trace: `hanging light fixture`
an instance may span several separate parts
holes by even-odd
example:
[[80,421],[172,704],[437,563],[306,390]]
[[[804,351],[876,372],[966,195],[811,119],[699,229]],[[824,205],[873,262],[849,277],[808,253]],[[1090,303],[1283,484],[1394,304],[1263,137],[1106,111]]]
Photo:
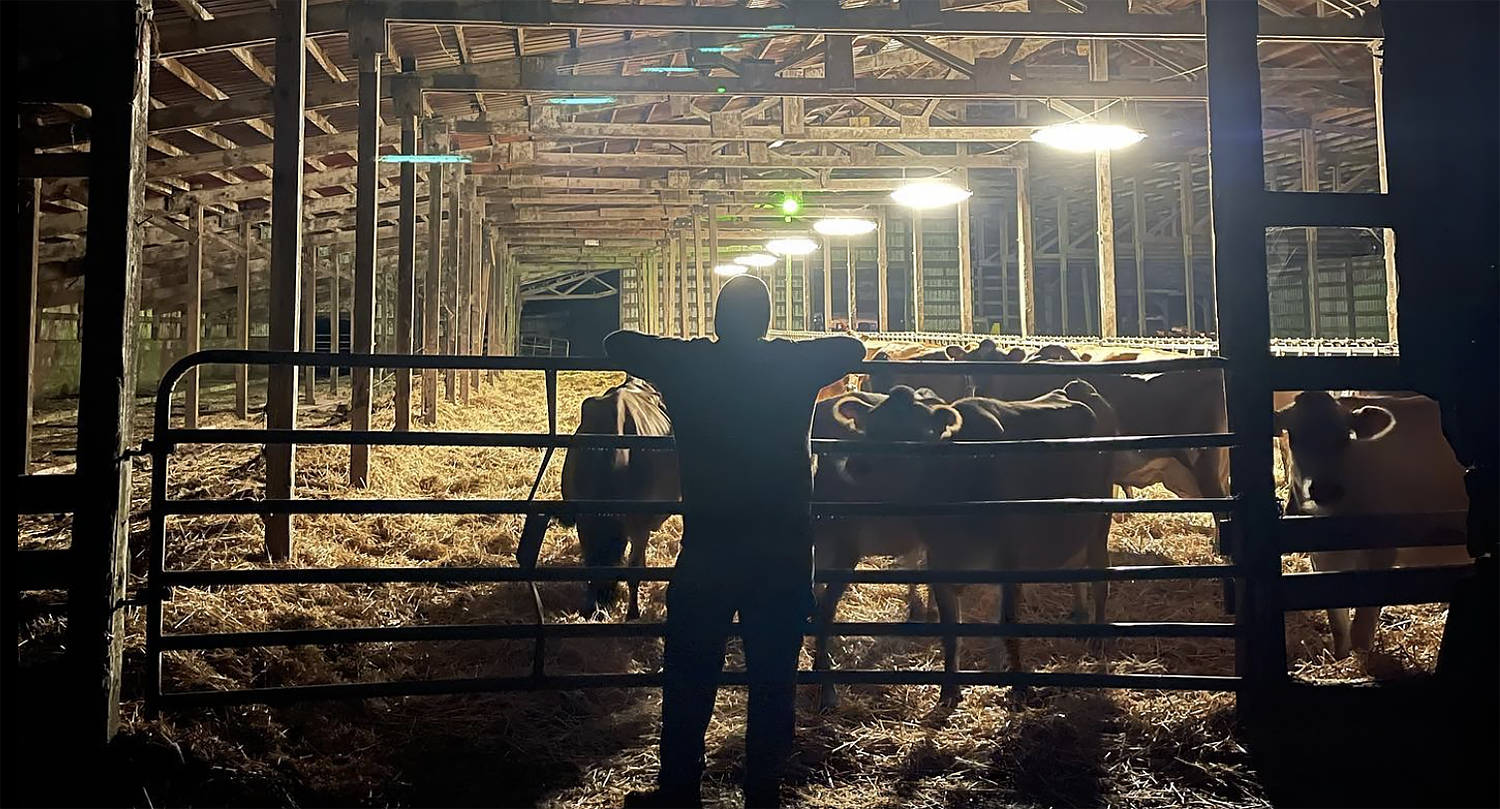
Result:
[[956,204],[972,196],[972,191],[944,181],[936,180],[921,180],[904,184],[891,193],[891,199],[898,204],[915,209],[925,209],[943,207]]
[[749,267],[754,267],[759,268],[773,266],[777,260],[776,256],[766,253],[752,253],[735,257],[733,261],[737,264]]
[[874,221],[864,219],[843,217],[834,217],[819,220],[813,224],[814,231],[827,236],[854,236],[867,234],[875,230],[877,226]]
[[1067,151],[1080,152],[1108,151],[1130,147],[1146,137],[1145,133],[1133,128],[1118,124],[1105,124],[1090,122],[1074,122],[1043,127],[1032,134],[1032,141]]
[[713,269],[715,274],[723,276],[732,276],[742,274],[746,271],[746,266],[734,263],[716,265]]
[[787,256],[797,256],[809,254],[817,250],[818,246],[814,240],[804,237],[789,237],[771,240],[766,243],[766,249],[772,254]]

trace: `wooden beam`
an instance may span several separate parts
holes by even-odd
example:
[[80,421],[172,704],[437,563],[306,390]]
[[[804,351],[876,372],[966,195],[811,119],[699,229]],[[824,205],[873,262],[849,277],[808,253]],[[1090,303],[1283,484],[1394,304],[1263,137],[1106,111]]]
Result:
[[330,78],[339,83],[347,83],[349,78],[332,60],[315,39],[309,37],[306,41],[306,50]]
[[888,224],[888,210],[886,206],[881,206],[878,213],[877,228],[875,232],[877,253],[877,282],[878,330],[883,333],[889,331],[889,294],[888,289],[889,271]]
[[[190,220],[192,224],[189,240],[188,275],[188,284],[183,300],[183,356],[200,351],[202,326],[202,293],[204,246],[203,212],[200,206],[194,208]],[[195,368],[186,373],[181,381],[184,386],[184,426],[189,429],[197,429],[200,412],[200,398],[199,369]]]
[[210,100],[217,101],[224,101],[229,99],[228,95],[175,58],[169,57],[163,57],[157,62],[162,68],[191,88]]
[[78,25],[96,42],[89,49],[90,66],[99,76],[87,89],[87,101],[95,113],[91,121],[90,226],[81,330],[80,393],[77,410],[76,511],[73,518],[67,624],[68,696],[64,719],[69,728],[65,736],[81,755],[101,755],[118,730],[126,611],[122,609],[131,556],[128,548],[136,371],[135,360],[141,242],[139,219],[145,189],[137,181],[145,163],[152,45],[150,2],[138,1],[69,6],[65,13],[83,13]]
[[[276,14],[279,24],[275,51],[278,77],[272,92],[276,130],[289,136],[276,139],[273,162],[272,221],[268,349],[290,352],[298,347],[299,330],[303,185],[302,181],[305,68],[304,42],[307,26],[306,0],[280,0]],[[293,429],[296,425],[296,401],[297,369],[293,366],[270,366],[266,408],[268,429]],[[294,445],[267,445],[267,497],[283,499],[293,497],[295,450]],[[266,517],[266,544],[269,557],[277,561],[291,558],[293,535],[290,514],[273,514]]]
[[12,272],[12,331],[11,378],[13,382],[5,410],[7,425],[6,454],[6,474],[10,476],[27,475],[30,470],[30,452],[34,398],[35,345],[38,320],[37,299],[39,264],[37,251],[41,218],[40,179],[18,180],[15,186],[19,223],[17,234],[17,266]]
[[[353,328],[352,354],[371,354],[374,350],[375,283],[376,265],[376,194],[378,186],[377,156],[379,148],[380,64],[382,56],[378,50],[364,50],[359,55],[359,133],[356,214],[357,218],[354,275]],[[372,413],[372,376],[370,368],[351,368],[351,425],[354,430],[369,430]],[[366,488],[369,483],[369,445],[351,446],[349,482],[353,488]]]
[[[442,293],[441,269],[442,263],[442,164],[434,163],[429,165],[427,172],[428,201],[427,256],[423,302],[423,352],[432,357],[442,352],[439,345],[440,321],[440,304]],[[422,422],[430,427],[437,424],[437,369],[423,369],[422,374]],[[426,139],[428,151],[434,150],[436,136],[429,128]]]
[[214,20],[215,16],[206,9],[196,0],[173,0],[175,4],[185,11],[188,15],[199,21],[205,22]]
[[[974,285],[971,240],[971,204],[969,199],[965,199],[957,205],[958,228],[959,292],[960,331],[966,335],[974,332]],[[969,188],[968,169],[960,169],[958,173],[960,187]]]
[[[241,249],[236,261],[237,277],[236,290],[235,347],[242,350],[249,349],[251,300],[250,275],[250,259],[252,250],[251,227],[247,221],[240,225],[239,238]],[[235,411],[238,418],[245,421],[249,418],[249,366],[238,364],[235,368]]]
[[[400,173],[399,248],[396,289],[396,305],[395,352],[400,354],[412,355],[414,347],[413,337],[415,298],[416,211],[417,207],[416,164],[403,162]],[[396,114],[399,120],[402,154],[417,154],[417,117],[420,99],[404,85],[393,88]],[[396,369],[395,374],[394,431],[403,432],[410,430],[412,372],[408,369]],[[403,71],[415,70],[416,61],[409,56],[401,66]]]

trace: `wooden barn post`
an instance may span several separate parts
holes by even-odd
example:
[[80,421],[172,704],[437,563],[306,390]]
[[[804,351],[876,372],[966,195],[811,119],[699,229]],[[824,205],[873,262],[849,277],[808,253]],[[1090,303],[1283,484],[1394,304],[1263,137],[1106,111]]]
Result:
[[[1145,205],[1140,173],[1138,169],[1131,181],[1132,217],[1132,242],[1135,271],[1136,311],[1137,335],[1146,336],[1145,237],[1146,233],[1146,222]],[[1170,322],[1163,324],[1170,329]]]
[[[1036,292],[1035,259],[1032,211],[1028,168],[1021,167],[1015,170],[1017,193],[1016,237],[1017,241],[1017,299],[1019,319],[1019,334],[1024,337],[1036,334]],[[1026,145],[1022,144],[1023,155],[1028,151]]]
[[[317,264],[318,246],[309,238],[305,236],[303,261],[301,269],[302,293],[300,312],[300,350],[310,354],[314,352],[316,347],[317,283]],[[315,377],[316,368],[312,366],[305,366],[301,372],[302,403],[309,405],[316,405]]]
[[[278,6],[279,23],[275,49],[277,69],[273,91],[274,119],[277,130],[290,135],[274,142],[272,190],[272,234],[269,291],[269,350],[292,351],[297,347],[302,229],[303,165],[304,151],[306,0],[284,0]],[[266,412],[268,429],[292,429],[296,427],[295,385],[298,370],[292,365],[272,365],[269,370]],[[289,500],[293,495],[294,445],[266,445],[266,497]],[[290,559],[293,540],[291,514],[271,514],[266,516],[266,541],[268,556],[275,561]]]
[[1244,629],[1237,647],[1238,669],[1255,690],[1279,683],[1286,678],[1285,627],[1279,578],[1281,558],[1275,534],[1279,511],[1272,475],[1272,422],[1270,320],[1264,229],[1264,176],[1260,84],[1257,47],[1258,5],[1230,0],[1208,0],[1207,31],[1210,186],[1213,211],[1213,253],[1223,299],[1233,303],[1219,307],[1219,351],[1229,362],[1230,371],[1225,374],[1229,429],[1240,438],[1231,453],[1235,559],[1244,572],[1235,616]]
[[704,213],[702,208],[697,208],[692,218],[693,226],[693,250],[697,296],[697,331],[700,336],[708,335],[707,318],[710,295],[709,286],[704,264],[705,254],[703,236],[703,226]]
[[66,642],[71,682],[69,702],[74,740],[89,750],[104,745],[118,730],[126,611],[122,609],[130,559],[128,545],[132,463],[126,452],[131,446],[135,396],[135,346],[143,229],[139,225],[143,204],[152,37],[150,2],[90,4],[90,69],[96,71],[84,85],[93,114],[90,123],[88,234],[81,330],[80,391],[77,418],[76,492],[81,499],[73,520]]
[[[1321,330],[1320,303],[1318,229],[1314,227],[1303,228],[1306,248],[1306,300],[1308,316],[1308,337],[1319,338]],[[1310,129],[1301,129],[1299,133],[1299,154],[1301,174],[1301,191],[1315,193],[1319,190],[1317,167],[1318,159],[1315,132]],[[1347,302],[1349,309],[1353,309],[1354,303],[1351,297]]]
[[[330,318],[329,332],[330,336],[330,353],[335,356],[341,353],[341,347],[343,330],[342,323],[342,258],[345,253],[334,246],[330,259],[330,292],[329,296]],[[339,385],[340,367],[333,366],[328,369],[330,394],[336,398],[339,394]]]
[[[356,232],[354,276],[353,337],[350,353],[368,355],[374,352],[375,279],[378,250],[377,237],[378,163],[380,116],[380,69],[384,44],[384,20],[371,11],[357,5],[350,10],[350,47],[356,51],[359,63],[358,94],[358,145],[356,179]],[[372,368],[351,368],[351,427],[357,431],[369,430],[372,416]],[[357,488],[368,487],[370,449],[368,445],[351,445],[349,484]]]
[[[964,334],[971,334],[974,330],[974,284],[971,241],[971,200],[966,198],[957,205],[958,256],[959,276],[959,331]],[[968,169],[960,168],[958,172],[960,187],[969,188]],[[959,143],[958,148],[960,155],[967,155],[967,144]],[[850,288],[852,297],[854,285],[851,278]],[[854,265],[851,259],[851,274]],[[854,307],[851,302],[851,314]]]
[[688,297],[688,286],[689,274],[685,234],[680,234],[675,237],[675,248],[680,290],[679,311],[679,322],[680,334],[684,339],[693,336],[690,327],[691,320]]
[[887,236],[888,212],[886,206],[881,206],[878,213],[877,228],[875,232],[877,255],[877,306],[878,330],[883,333],[889,330],[889,253]]
[[1196,312],[1194,282],[1194,265],[1193,261],[1194,245],[1193,231],[1195,226],[1194,217],[1193,174],[1191,164],[1184,160],[1179,166],[1179,174],[1178,185],[1180,209],[1179,213],[1181,245],[1184,267],[1184,295],[1186,302],[1186,327],[1189,335],[1196,333]]
[[832,327],[832,282],[831,237],[825,236],[822,241],[822,301],[823,331],[830,331]]
[[[236,275],[236,292],[235,347],[245,351],[249,346],[251,302],[250,273],[251,251],[252,247],[250,222],[245,220],[240,223],[240,252],[237,258]],[[249,418],[249,366],[241,364],[235,367],[235,404],[237,417],[242,420]]]
[[[38,253],[41,179],[18,179],[17,192],[19,227],[17,235],[18,259],[12,282],[12,356],[11,377],[14,381],[11,390],[12,404],[4,409],[8,418],[6,473],[12,476],[28,475],[33,416],[36,332],[38,321],[37,295],[39,266]],[[8,544],[5,551],[10,552],[14,546]]]
[[[187,284],[184,291],[183,324],[183,345],[182,352],[184,356],[197,352],[201,349],[203,260],[204,256],[203,214],[202,205],[194,205],[190,217],[191,226],[188,239]],[[190,429],[198,428],[200,409],[200,369],[194,368],[183,376],[181,384],[185,385],[184,396],[184,426]]]
[[[427,175],[428,202],[427,225],[427,249],[423,304],[423,350],[425,355],[434,356],[442,352],[439,345],[441,296],[443,287],[441,278],[442,256],[443,178],[442,163],[433,163],[428,166]],[[430,426],[437,424],[437,369],[425,369],[422,373],[422,422]],[[435,142],[434,123],[429,120],[425,140],[429,154],[434,151]]]
[[[462,164],[454,166],[454,175],[449,179],[447,234],[448,249],[444,253],[445,274],[450,280],[451,294],[445,293],[444,303],[446,310],[447,330],[443,341],[448,354],[453,355],[459,354],[461,283],[461,261],[462,245],[460,225],[464,206],[462,199],[462,182],[465,173]],[[445,371],[445,400],[451,403],[456,402],[457,370],[448,367]]]
[[[400,165],[399,187],[398,262],[396,290],[395,353],[410,356],[413,352],[413,321],[415,302],[416,215],[416,164],[407,162]],[[408,78],[404,76],[396,80],[393,95],[396,115],[400,124],[401,154],[411,155],[417,153],[417,117],[420,105],[420,91],[411,85]],[[412,370],[406,367],[395,371],[394,432],[404,432],[410,430]],[[417,70],[416,60],[408,57],[403,59],[401,67],[404,74]]]
[[911,213],[911,226],[913,250],[911,266],[911,296],[912,319],[908,326],[909,331],[920,332],[924,327],[925,319],[923,310],[925,305],[925,295],[923,265],[924,261],[923,228],[923,213],[921,209],[913,209]]

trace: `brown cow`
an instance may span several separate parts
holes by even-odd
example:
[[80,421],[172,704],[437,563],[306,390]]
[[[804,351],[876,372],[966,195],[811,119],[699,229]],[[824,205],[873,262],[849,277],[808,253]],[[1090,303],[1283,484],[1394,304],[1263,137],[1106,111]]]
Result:
[[[945,402],[952,402],[972,393],[970,382],[965,375],[953,373],[928,373],[894,369],[869,374],[867,385],[867,390],[884,394],[900,384],[913,389],[925,388],[932,391]],[[963,346],[951,345],[943,348],[931,348],[922,346],[880,349],[871,359],[877,361],[908,361],[943,362],[964,357],[966,352]]]
[[[680,497],[677,455],[670,451],[574,448],[567,451],[562,473],[562,497],[566,500],[676,500]],[[582,402],[580,424],[574,434],[672,436],[672,426],[658,391],[645,380],[629,377],[623,383]],[[589,515],[577,517],[577,531],[585,566],[619,566],[629,543],[629,566],[643,566],[650,534],[664,523],[668,515]],[[602,606],[614,602],[618,582],[589,582],[583,613],[597,618],[602,616]],[[639,618],[638,580],[629,584],[628,619]]]
[[[1290,490],[1289,514],[1322,515],[1425,513],[1468,510],[1463,469],[1443,435],[1437,402],[1422,396],[1357,392],[1334,396],[1320,390],[1299,393],[1292,404],[1275,411],[1276,433],[1285,431],[1290,452],[1287,473]],[[1406,566],[1462,564],[1470,562],[1460,527],[1437,522],[1432,530],[1451,536],[1456,545],[1311,553],[1313,570],[1364,570]],[[1347,608],[1328,610],[1335,657],[1344,658],[1353,649],[1365,651],[1372,647],[1381,606],[1357,608],[1352,626]]]
[[[839,400],[833,414],[851,430],[872,440],[934,442],[952,440],[1033,439],[1113,435],[1116,423],[1110,407],[1087,382],[1071,381],[1063,389],[1026,401],[1003,401],[969,396],[950,405],[921,400],[908,388],[897,386],[883,402],[853,395]],[[890,502],[914,500],[943,502],[1109,496],[1110,486],[1109,458],[1101,452],[1061,452],[972,458],[913,459],[909,464],[874,463],[864,455],[843,463],[844,472],[868,499]],[[1026,569],[1108,565],[1108,514],[1090,513],[1051,515],[1012,513],[998,516],[933,518],[920,521],[920,541],[926,546],[930,566],[940,569]],[[932,585],[942,624],[954,624],[960,620],[959,597],[953,585]],[[1006,638],[992,662],[999,669],[1024,670],[1017,638]],[[1021,598],[1021,585],[1001,585],[1000,622],[1015,623]],[[1105,621],[1108,584],[1093,583],[1094,621]],[[945,671],[958,670],[958,639],[951,635],[944,639]],[[829,589],[820,612],[831,620],[840,590]],[[1075,620],[1086,618],[1081,586],[1075,589]],[[961,696],[958,686],[944,686],[942,700],[951,705]],[[1019,698],[1025,689],[1014,689],[1013,696]],[[826,658],[814,664],[826,668]]]

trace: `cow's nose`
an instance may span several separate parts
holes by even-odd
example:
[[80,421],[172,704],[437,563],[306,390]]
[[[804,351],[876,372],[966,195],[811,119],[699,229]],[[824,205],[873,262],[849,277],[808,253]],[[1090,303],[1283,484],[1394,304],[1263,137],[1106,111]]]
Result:
[[1309,484],[1308,491],[1309,495],[1314,501],[1327,504],[1335,503],[1343,497],[1343,488],[1339,483],[1315,480]]

